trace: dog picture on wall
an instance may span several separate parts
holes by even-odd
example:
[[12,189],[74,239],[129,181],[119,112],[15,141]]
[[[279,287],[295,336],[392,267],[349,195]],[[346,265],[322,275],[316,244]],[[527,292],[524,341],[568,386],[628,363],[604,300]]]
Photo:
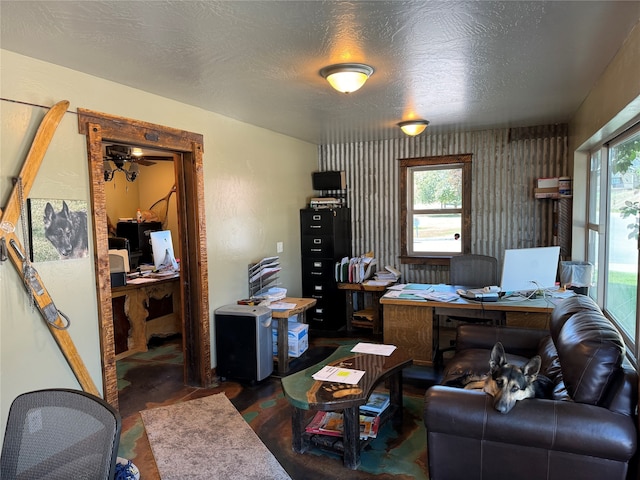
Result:
[[84,258],[88,256],[87,202],[82,200],[36,199],[28,199],[28,206],[30,233],[29,243],[31,261],[38,262]]

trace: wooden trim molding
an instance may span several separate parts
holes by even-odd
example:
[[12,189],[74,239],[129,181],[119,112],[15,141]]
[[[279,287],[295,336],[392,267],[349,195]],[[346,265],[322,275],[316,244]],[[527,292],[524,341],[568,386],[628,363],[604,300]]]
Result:
[[108,237],[106,215],[106,204],[102,142],[106,141],[165,150],[177,153],[176,169],[177,203],[182,257],[180,283],[183,338],[185,383],[194,386],[209,386],[212,381],[208,284],[208,267],[206,245],[203,166],[203,135],[140,121],[78,108],[78,129],[87,139],[93,226],[98,311],[104,397],[114,407],[118,408],[118,395],[108,254]]

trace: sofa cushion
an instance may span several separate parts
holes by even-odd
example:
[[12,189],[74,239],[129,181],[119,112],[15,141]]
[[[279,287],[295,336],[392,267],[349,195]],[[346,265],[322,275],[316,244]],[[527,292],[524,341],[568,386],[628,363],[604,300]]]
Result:
[[550,335],[542,338],[539,344],[538,353],[541,358],[541,363],[540,374],[545,376],[551,380],[554,386],[552,396],[553,400],[571,400],[564,384],[561,367],[556,348]]
[[551,334],[559,357],[564,383],[568,393],[575,402],[605,406],[607,401],[606,393],[609,386],[620,375],[625,349],[621,335],[590,298],[585,296],[575,296],[562,301],[554,310],[551,321]]

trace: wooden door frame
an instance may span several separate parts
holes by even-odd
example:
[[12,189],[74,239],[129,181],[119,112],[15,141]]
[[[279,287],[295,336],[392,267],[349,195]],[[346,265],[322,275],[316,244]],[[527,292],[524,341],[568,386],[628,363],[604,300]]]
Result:
[[202,135],[140,121],[78,108],[78,132],[86,136],[90,178],[96,282],[104,399],[113,406],[118,407],[118,397],[108,252],[108,238],[102,142],[108,141],[181,153],[175,163],[181,268],[180,281],[181,285],[184,368],[185,384],[204,387],[210,385],[212,380],[208,288],[208,264],[207,260],[204,197],[204,184],[202,160],[203,152],[203,139]]

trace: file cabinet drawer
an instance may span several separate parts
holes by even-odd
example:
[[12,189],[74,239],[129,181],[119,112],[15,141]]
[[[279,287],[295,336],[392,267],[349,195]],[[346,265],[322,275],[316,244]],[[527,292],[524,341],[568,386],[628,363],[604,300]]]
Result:
[[333,260],[322,258],[315,258],[303,257],[302,262],[302,274],[304,279],[318,279],[325,281],[333,279],[335,275],[334,271],[335,269],[335,263]]
[[304,235],[302,238],[301,252],[303,257],[329,258],[333,259],[334,253],[334,243],[332,238],[327,236],[314,236]]
[[319,211],[301,211],[301,234],[314,234],[331,235],[333,232],[334,212],[333,210]]
[[336,291],[336,286],[332,283],[330,279],[324,281],[322,280],[306,279],[306,277],[303,281],[303,295],[306,297],[310,297],[319,300],[326,296],[331,295]]

